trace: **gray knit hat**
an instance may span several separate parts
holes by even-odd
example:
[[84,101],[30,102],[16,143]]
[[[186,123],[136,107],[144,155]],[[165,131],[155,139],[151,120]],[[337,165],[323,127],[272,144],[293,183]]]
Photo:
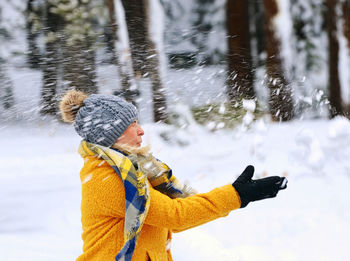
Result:
[[117,96],[111,95],[92,94],[83,101],[83,106],[80,107],[77,113],[74,123],[75,129],[80,136],[87,141],[93,143],[108,147],[112,146],[128,127],[132,123],[137,119],[138,115],[136,107],[132,104]]

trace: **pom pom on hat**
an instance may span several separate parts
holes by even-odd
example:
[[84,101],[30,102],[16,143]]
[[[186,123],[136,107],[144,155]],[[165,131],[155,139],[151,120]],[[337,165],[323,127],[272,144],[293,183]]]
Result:
[[69,90],[63,97],[59,105],[60,110],[61,112],[62,118],[64,122],[73,123],[76,117],[78,111],[83,105],[84,100],[88,97],[86,94],[80,91],[73,90]]

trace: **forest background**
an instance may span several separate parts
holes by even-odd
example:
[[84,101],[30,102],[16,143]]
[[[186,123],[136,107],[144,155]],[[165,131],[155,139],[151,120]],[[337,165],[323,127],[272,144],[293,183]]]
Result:
[[[203,83],[199,75],[183,80],[181,91],[207,89],[220,89],[221,100],[210,97],[202,104],[190,108],[199,122],[206,123],[213,118],[230,126],[232,121],[243,117],[242,100],[252,100],[256,105],[255,114],[269,114],[274,121],[284,121],[304,117],[333,117],[337,115],[348,115],[350,100],[349,84],[350,80],[349,66],[350,20],[349,1],[322,0],[302,1],[295,0],[289,1],[266,0],[262,1],[237,1],[207,0],[188,2],[179,0],[173,1],[129,1],[97,0],[91,1],[39,0],[19,1],[15,0],[1,3],[0,32],[1,40],[0,101],[5,111],[19,106],[14,98],[12,80],[8,72],[9,68],[26,67],[41,73],[40,89],[41,93],[37,110],[42,115],[57,115],[57,102],[65,91],[73,88],[90,93],[104,92],[97,79],[99,66],[109,64],[115,66],[114,83],[108,92],[121,95],[136,104],[142,103],[141,92],[147,88],[151,88],[152,120],[170,123],[173,114],[169,108],[169,90],[174,88],[170,75],[195,68],[200,75],[202,69],[213,68]],[[223,105],[226,110],[225,114],[218,112]]]
[[83,163],[76,150],[80,141],[72,126],[62,123],[56,106],[64,92],[73,88],[87,92],[120,95],[137,105],[140,112],[140,122],[145,130],[144,143],[152,145],[152,151],[172,168],[179,179],[188,182],[200,192],[232,182],[249,163],[255,166],[257,178],[269,175],[288,176],[288,189],[283,191],[274,200],[265,200],[234,212],[227,217],[173,236],[172,252],[175,260],[238,260],[242,261],[341,260],[349,260],[350,202],[348,191],[350,184],[350,123],[349,119],[350,89],[350,20],[350,0],[263,0],[259,1],[229,0],[27,0],[0,0],[0,143],[2,147],[0,154],[0,259],[8,261],[24,260],[73,260],[82,253],[80,213],[81,182],[78,175]]

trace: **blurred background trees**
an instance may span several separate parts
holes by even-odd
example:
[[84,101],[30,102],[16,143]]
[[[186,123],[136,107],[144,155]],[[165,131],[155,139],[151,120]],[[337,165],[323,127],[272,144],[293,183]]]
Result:
[[[155,40],[152,31],[152,0],[122,0],[123,5],[125,12],[125,16],[130,47],[133,69],[136,80],[143,78],[149,78],[151,82],[153,103],[153,113],[154,121],[157,122],[161,121],[164,122],[167,120],[167,110],[165,88],[164,86],[160,68],[160,55],[158,52]],[[130,95],[127,95],[126,98],[131,99]]]
[[270,110],[272,118],[277,121],[279,120],[286,121],[293,118],[293,106],[292,93],[289,82],[286,75],[283,56],[282,55],[281,40],[277,30],[276,24],[276,16],[278,16],[280,11],[279,8],[278,0],[264,0],[265,27],[266,51],[266,68],[268,80],[268,87],[270,91]]
[[[68,89],[74,88],[90,93],[100,92],[97,77],[98,68],[105,62],[115,66],[118,80],[115,85],[114,94],[123,96],[136,105],[140,102],[140,94],[147,85],[151,86],[154,122],[167,122],[169,118],[169,98],[167,92],[166,72],[177,71],[187,71],[210,67],[218,71],[225,70],[226,107],[238,111],[246,100],[252,100],[275,121],[287,121],[304,114],[306,110],[317,111],[319,103],[329,104],[329,116],[348,115],[350,111],[350,75],[349,71],[350,50],[350,0],[289,0],[226,0],[197,0],[192,2],[184,0],[28,0],[19,4],[1,3],[0,8],[20,13],[26,21],[22,32],[26,35],[26,67],[42,72],[41,105],[41,114],[57,114],[57,99]],[[4,108],[9,108],[14,104],[12,83],[5,67],[15,52],[5,48],[0,55],[0,98]],[[12,36],[11,27],[0,15],[0,36],[2,42],[9,42]]]
[[255,98],[254,83],[254,77],[251,47],[251,29],[250,22],[249,1],[227,1],[226,15],[227,25],[228,53],[227,51],[227,79],[226,84],[227,84],[229,100],[233,105],[238,102],[238,103],[243,99],[251,99]]
[[[1,50],[0,55],[0,103],[2,108],[7,109],[11,108],[14,104],[13,84],[8,74],[6,66],[6,63],[8,56],[5,51],[6,50]],[[2,47],[6,46],[6,42],[7,42],[11,39],[11,35],[9,29],[4,26],[2,22],[4,18],[3,17],[3,9],[0,5],[0,43]]]

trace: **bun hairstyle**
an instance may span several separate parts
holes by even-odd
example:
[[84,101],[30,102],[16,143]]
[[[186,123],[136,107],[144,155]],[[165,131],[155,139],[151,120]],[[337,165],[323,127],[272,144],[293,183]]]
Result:
[[61,101],[59,104],[59,108],[64,122],[72,123],[74,122],[77,115],[79,109],[84,105],[84,101],[88,96],[83,92],[75,90],[70,90],[63,96]]

